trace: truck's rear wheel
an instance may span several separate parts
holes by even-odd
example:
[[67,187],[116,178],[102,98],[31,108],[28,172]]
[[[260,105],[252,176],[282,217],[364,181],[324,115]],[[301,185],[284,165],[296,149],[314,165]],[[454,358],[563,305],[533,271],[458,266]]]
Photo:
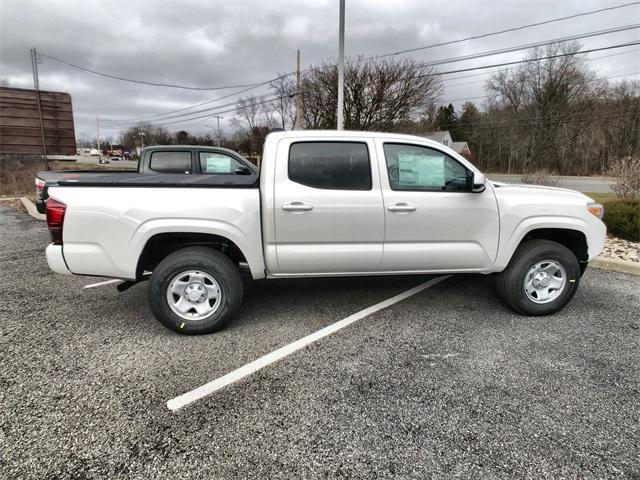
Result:
[[243,294],[243,284],[238,268],[227,256],[210,248],[202,247],[189,247],[170,254],[154,268],[149,287],[149,301],[155,316],[164,326],[182,334],[201,334],[210,333],[221,329],[229,322],[241,306]]
[[581,275],[580,264],[572,251],[560,244],[546,240],[531,240],[522,243],[516,250],[507,268],[498,275],[497,285],[499,294],[505,303],[517,312],[526,315],[536,316],[552,314],[564,307],[571,299],[577,289]]

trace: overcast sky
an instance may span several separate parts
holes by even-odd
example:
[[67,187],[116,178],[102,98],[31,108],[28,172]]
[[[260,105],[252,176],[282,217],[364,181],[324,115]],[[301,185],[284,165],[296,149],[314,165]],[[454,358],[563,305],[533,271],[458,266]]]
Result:
[[[220,86],[258,82],[295,69],[295,51],[301,48],[304,67],[337,57],[338,44],[338,0],[236,0],[222,1],[114,0],[110,1],[0,0],[0,77],[8,79],[11,86],[33,88],[29,49],[35,47],[41,52],[95,70],[119,76],[156,82],[198,86]],[[488,1],[346,0],[346,55],[376,55],[461,38],[630,2],[626,0]],[[86,73],[45,58],[40,66],[40,89],[68,92],[72,95],[77,135],[94,135],[96,113],[104,118],[102,135],[117,135],[121,128],[108,128],[109,122],[113,125],[184,107],[231,93],[236,90],[192,91],[132,84]],[[411,53],[417,60],[430,61],[615,27],[640,23],[640,4],[630,7],[477,40]],[[616,81],[626,78],[640,79],[640,46],[588,54],[589,65]],[[485,95],[483,82],[488,73],[459,80],[452,79],[466,74],[443,76],[445,87],[442,101]],[[581,40],[586,49],[640,40],[639,29]],[[446,65],[439,68],[449,70],[521,59],[524,51]],[[166,126],[172,130],[184,128],[204,132],[207,119]],[[222,124],[227,128],[232,114],[226,113]],[[265,87],[251,92],[259,95],[267,92]],[[221,105],[231,102],[233,98],[221,101]]]

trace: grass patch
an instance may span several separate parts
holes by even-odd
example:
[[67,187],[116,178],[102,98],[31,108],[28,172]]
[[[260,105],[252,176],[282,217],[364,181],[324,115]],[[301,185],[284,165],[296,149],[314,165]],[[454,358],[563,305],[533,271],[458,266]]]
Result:
[[585,192],[584,194],[591,198],[593,198],[596,202],[601,203],[605,203],[614,201],[618,200],[617,195],[613,192],[607,192],[603,193],[599,192]]

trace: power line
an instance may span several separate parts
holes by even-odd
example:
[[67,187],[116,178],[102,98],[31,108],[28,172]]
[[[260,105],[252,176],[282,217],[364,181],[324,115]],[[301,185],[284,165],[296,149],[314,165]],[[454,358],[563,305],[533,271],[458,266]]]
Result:
[[[612,49],[635,45],[640,45],[640,41],[623,44],[614,45],[592,49],[553,55],[509,62],[505,62],[500,64],[487,65],[452,71],[438,72],[422,75],[420,77],[431,75],[438,76],[453,73],[457,73],[482,69],[492,68],[501,66],[527,63],[542,60],[571,56]],[[177,123],[181,123],[204,118],[208,118],[212,115],[217,114],[234,112],[240,110],[238,108],[228,110],[220,111],[213,109],[206,110],[216,110],[203,115],[197,116],[175,121],[156,123],[152,125],[159,126],[168,125]],[[266,100],[253,104],[247,105],[247,107],[256,106],[276,101],[286,97],[280,96],[270,100]],[[191,111],[188,115],[195,113]],[[215,108],[222,108],[221,105]]]
[[430,62],[426,62],[419,64],[422,66],[435,66],[462,61],[470,60],[519,51],[559,43],[615,33],[640,28],[640,24],[634,24],[625,26],[573,35],[540,42],[531,43],[495,50],[456,57],[447,58]]
[[[440,60],[433,62],[422,64],[425,66],[432,66],[469,60],[507,53],[562,42],[608,34],[615,33],[632,29],[640,28],[640,24],[630,25],[564,37],[546,41],[527,44],[496,50]],[[176,113],[182,111],[186,111],[196,107],[234,96],[244,92],[267,84],[271,82],[288,76],[290,74],[284,74],[265,82],[250,85],[245,90],[216,99],[210,100],[197,104],[161,114],[157,114],[145,117],[153,119],[164,120],[205,112],[215,109],[211,108],[198,110],[176,115],[167,116],[167,113]],[[565,54],[559,54],[535,59],[523,60],[487,66],[469,68],[448,72],[435,72],[428,75],[441,75],[481,69],[492,68],[500,66],[511,65],[544,59],[548,59],[577,54],[623,47],[640,44],[640,42],[631,43],[576,52]],[[216,109],[230,106],[230,104],[215,107]],[[200,117],[193,117],[184,121],[198,118]],[[427,75],[422,75],[417,78],[419,78]]]
[[[503,71],[509,70],[510,67],[506,68],[499,68],[493,71],[489,72],[482,72],[474,74],[459,77],[449,78],[448,81],[452,81],[481,76]],[[640,49],[634,49],[629,51],[606,55],[596,57],[587,59],[585,60],[591,61],[595,61],[603,59],[637,52]],[[450,84],[446,87],[456,87],[474,84],[485,81],[485,79],[478,80],[456,84]]]
[[[211,87],[201,87],[172,84],[168,84],[128,78],[98,71],[43,53],[38,54],[49,59],[83,71],[108,78],[134,83],[161,87],[203,91],[207,90],[211,91],[235,88],[246,88],[250,89],[265,85],[269,83],[294,74],[296,72],[290,72],[266,81],[249,84],[242,84]],[[594,14],[640,4],[640,2],[633,2],[625,4],[614,6],[553,19],[517,27],[491,32],[446,42],[424,46],[376,56],[372,58],[381,58],[422,50],[488,37],[542,25]],[[173,113],[209,103],[209,101],[208,101],[165,113]],[[215,99],[210,102],[217,101]]]
[[[217,109],[223,108],[235,105],[237,104],[237,101],[233,101],[233,102],[221,105],[215,107],[192,111],[185,113],[173,115],[165,116],[155,119],[158,121],[168,120],[201,113],[210,112],[204,116],[206,117],[220,113],[229,113],[227,112],[217,112]],[[282,99],[287,97],[291,98],[295,96],[295,93],[283,95],[276,97],[273,101]],[[246,106],[253,106],[263,104],[259,103],[257,104],[250,104]],[[202,118],[200,117],[191,117],[194,118]],[[212,110],[216,110],[215,112],[211,112]],[[185,119],[186,121],[191,119]]]
[[[209,112],[212,110],[216,110],[220,108],[230,107],[228,106],[236,105],[237,101],[234,100],[233,102],[225,104],[199,110],[195,110],[184,113],[181,113],[173,115],[155,115],[156,118],[149,120],[151,121],[158,120],[167,120],[196,114],[200,113]],[[113,122],[120,124],[129,123],[132,119],[120,121],[113,120]],[[144,121],[144,118],[140,119],[133,119],[133,121]],[[219,100],[228,97],[221,97]]]
[[[510,119],[476,122],[457,122],[455,126],[495,125],[502,124],[510,124],[506,127],[511,128],[515,126],[536,126],[553,125],[557,123],[570,123],[576,121],[581,121],[612,118],[631,116],[640,114],[640,109],[625,109],[620,112],[610,115],[595,115],[572,118],[565,120],[560,120],[554,123],[529,118],[517,119]],[[555,115],[548,117],[552,119],[561,117],[559,115]]]
[[147,85],[152,86],[172,88],[189,90],[208,91],[240,88],[255,87],[265,85],[271,82],[290,75],[290,73],[276,77],[266,81],[247,84],[241,84],[221,86],[211,87],[201,87],[161,83],[123,77],[98,71],[69,62],[50,55],[39,52],[40,57],[41,56],[77,69],[83,71],[108,78],[127,82]]
[[610,79],[622,77],[632,75],[636,75],[640,74],[640,71],[636,72],[634,72],[630,73],[617,75],[606,77],[606,78]]
[[[445,100],[436,103],[446,104],[463,101],[473,100],[493,97],[494,95],[483,95],[479,96],[460,98]],[[607,79],[612,79],[627,76],[640,74],[640,71],[637,72],[633,72],[605,77],[601,77]]]
[[524,120],[521,124],[512,125],[496,126],[492,127],[487,124],[486,126],[481,126],[480,129],[486,129],[490,128],[497,129],[501,129],[517,127],[549,127],[567,124],[585,122],[596,120],[607,120],[617,118],[622,118],[633,117],[639,115],[640,111],[636,111],[627,113],[607,115],[600,115],[588,117],[581,117],[572,119],[560,120],[552,122],[532,122],[529,120]]
[[436,72],[420,75],[416,78],[420,78],[428,76],[438,76],[456,73],[460,73],[491,68],[532,62],[541,60],[545,60],[583,54],[594,52],[626,47],[636,45],[640,45],[640,41],[614,45],[604,47],[594,48],[586,50],[582,50],[575,52],[571,52],[521,60],[516,61],[504,62],[496,64],[453,70],[441,72]]
[[213,103],[238,95],[242,94],[260,87],[265,85],[261,85],[255,86],[240,90],[236,92],[220,97],[214,99],[210,99],[202,102],[178,109],[159,113],[137,118],[131,119],[120,119],[104,120],[111,123],[116,122],[120,123],[130,121],[142,121],[147,119],[151,120],[157,117],[161,117],[165,115],[185,111],[200,106]]
[[[264,99],[260,101],[252,104],[246,105],[240,108],[235,108],[227,110],[212,112],[202,115],[186,119],[166,122],[154,123],[150,126],[161,126],[185,122],[193,120],[202,119],[206,119],[210,118],[215,114],[229,113],[237,111],[243,108],[258,106],[274,102],[280,100],[284,98],[296,96],[295,92],[294,94],[290,95],[277,96],[277,97],[269,99]],[[307,92],[301,92],[300,95],[305,95]]]
[[[136,83],[173,88],[178,88],[194,90],[218,90],[232,88],[247,88],[243,90],[217,99],[212,99],[182,108],[144,117],[149,119],[163,116],[170,113],[175,113],[211,103],[240,94],[294,74],[296,72],[289,72],[266,81],[252,84],[215,87],[197,87],[167,84],[131,79],[96,71],[46,54],[40,54],[45,57],[84,71],[114,79]],[[483,34],[447,42],[377,56],[372,58],[381,58],[393,55],[442,46],[495,35],[560,21],[640,4],[640,2],[632,2],[630,3],[586,12],[536,23]],[[557,42],[573,40],[618,32],[640,27],[639,24],[572,36],[535,44],[530,44],[489,52],[462,57],[458,57],[455,61],[460,61],[511,52]],[[454,62],[454,59],[446,59],[426,64],[431,66]],[[305,73],[313,68],[305,69]]]
[[561,21],[580,17],[627,7],[640,4],[639,1],[629,3],[600,9],[552,19],[535,23],[510,28],[498,31],[486,33],[464,38],[425,46],[401,50],[400,51],[379,55],[371,58],[382,58],[404,54],[444,46],[460,43],[471,40],[475,40],[497,35],[521,30],[534,27]]
[[[612,28],[602,31],[590,32],[561,39],[557,39],[512,47],[495,51],[481,52],[471,55],[439,60],[435,62],[423,64],[426,66],[430,66],[463,61],[517,51],[538,46],[547,45],[563,41],[567,41],[566,38],[573,39],[612,33]],[[542,57],[537,59],[523,60],[487,66],[477,67],[449,72],[435,72],[418,76],[418,78],[434,75],[434,76],[480,69],[492,68],[498,66],[509,65],[544,59],[547,59],[596,51],[605,50],[612,48],[621,48],[624,46],[640,44],[640,42],[618,45],[616,46],[605,47],[572,53],[560,54],[553,56]],[[152,116],[158,120],[163,120],[201,113],[229,106],[231,104],[223,105],[180,114],[167,116],[160,114]],[[640,25],[620,27],[613,30],[618,31],[621,29],[640,28]],[[181,109],[188,110],[194,106]],[[284,74],[277,78],[284,78]],[[220,98],[226,98],[233,95]]]

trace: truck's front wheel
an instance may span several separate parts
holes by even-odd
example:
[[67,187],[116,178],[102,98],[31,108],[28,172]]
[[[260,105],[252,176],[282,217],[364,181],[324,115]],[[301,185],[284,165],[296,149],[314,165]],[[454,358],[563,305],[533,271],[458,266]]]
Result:
[[243,283],[237,267],[228,257],[218,251],[204,247],[188,247],[170,254],[154,268],[149,287],[149,302],[155,316],[164,326],[182,334],[201,334],[210,333],[221,329],[228,323],[241,306],[243,294]]
[[535,239],[523,242],[516,250],[507,268],[498,275],[497,287],[499,295],[512,309],[521,314],[534,316],[552,314],[564,307],[571,299],[577,289],[581,274],[579,262],[573,252],[564,246],[552,241]]

